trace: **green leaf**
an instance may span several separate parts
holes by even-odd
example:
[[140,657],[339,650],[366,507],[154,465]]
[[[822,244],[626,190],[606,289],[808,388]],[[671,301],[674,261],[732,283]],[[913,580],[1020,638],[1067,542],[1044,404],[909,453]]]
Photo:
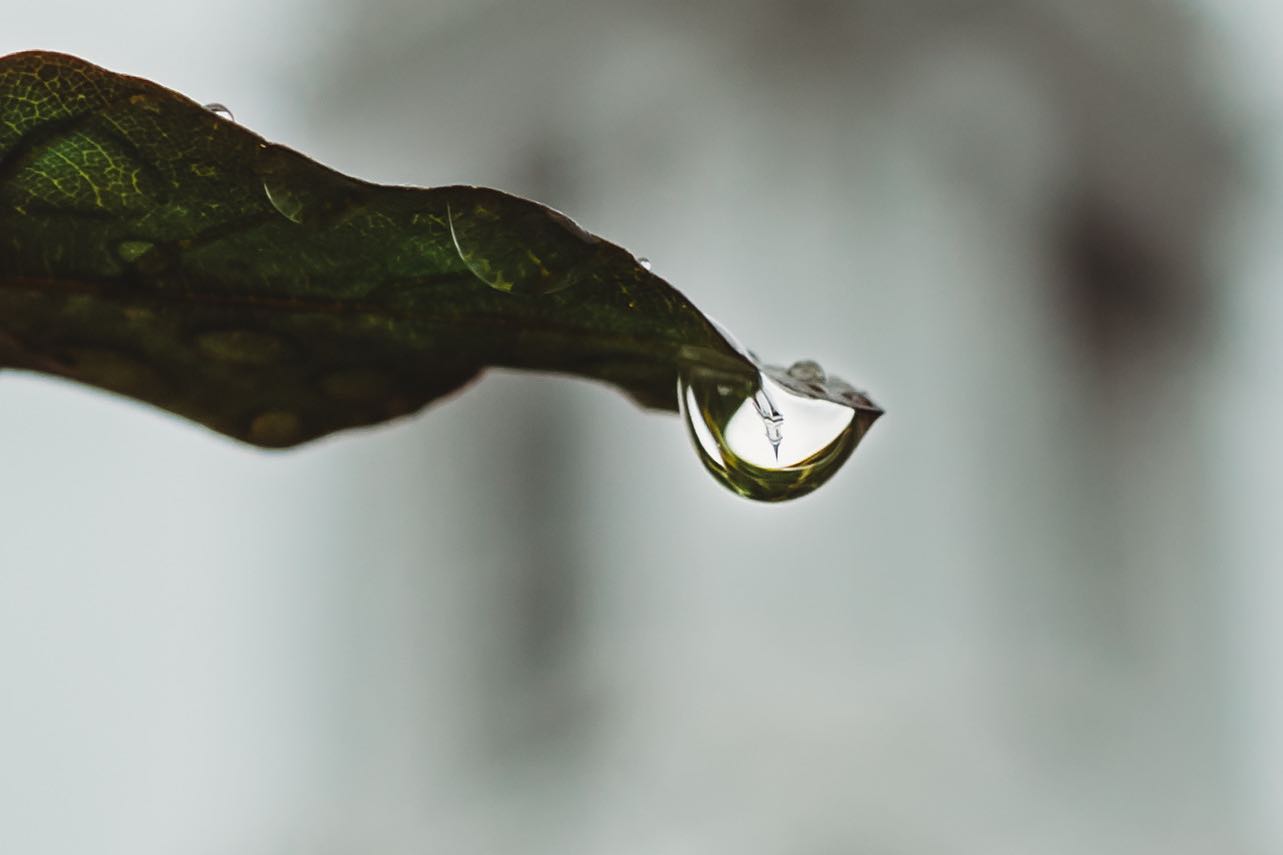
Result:
[[629,252],[586,232],[557,211],[495,190],[463,186],[422,189],[373,185],[343,175],[263,138],[169,89],[61,54],[31,51],[0,58],[0,364],[64,377],[149,402],[248,443],[279,448],[409,413],[463,386],[489,365],[560,372],[611,382],[644,405],[674,410],[679,364],[695,361],[750,384],[757,370],[684,296],[640,265]]

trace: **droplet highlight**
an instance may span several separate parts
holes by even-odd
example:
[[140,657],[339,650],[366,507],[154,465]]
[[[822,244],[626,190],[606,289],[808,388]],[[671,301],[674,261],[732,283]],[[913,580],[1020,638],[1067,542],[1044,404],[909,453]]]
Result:
[[787,370],[788,375],[795,380],[805,383],[824,384],[827,378],[825,371],[818,363],[812,360],[801,360],[792,364]]
[[697,363],[683,365],[677,387],[679,406],[701,463],[719,482],[740,495],[760,501],[784,501],[808,494],[829,480],[844,464],[882,410],[843,381],[830,381],[818,364],[804,360],[786,369],[761,366],[754,381]]
[[640,266],[647,271],[651,271],[653,267],[652,261],[646,257],[637,257],[637,261]]

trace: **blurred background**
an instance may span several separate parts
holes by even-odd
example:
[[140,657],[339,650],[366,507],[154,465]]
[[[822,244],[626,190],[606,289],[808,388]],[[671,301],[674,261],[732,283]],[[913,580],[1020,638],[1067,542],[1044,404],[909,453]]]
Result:
[[43,2],[6,9],[0,52],[56,48],[232,108],[243,125],[363,179],[406,184],[484,183],[547,202],[636,253],[769,362],[816,358],[888,409],[845,470],[814,496],[766,507],[730,495],[703,472],[677,417],[640,411],[605,386],[499,372],[421,416],[285,453],[264,453],[106,394],[11,371],[0,377],[0,851],[19,853],[523,853],[806,855],[952,853],[1283,853],[1283,461],[1283,399],[1274,393],[1283,360],[1283,67],[1275,43],[1283,7],[1261,0],[744,0],[738,3],[476,0]]

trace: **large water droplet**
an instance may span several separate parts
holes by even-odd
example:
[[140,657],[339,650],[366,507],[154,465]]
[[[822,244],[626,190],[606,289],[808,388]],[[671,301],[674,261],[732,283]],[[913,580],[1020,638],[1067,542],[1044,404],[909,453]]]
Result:
[[781,501],[805,495],[822,485],[842,466],[882,410],[841,380],[829,380],[817,364],[805,361],[788,370],[762,366],[755,382],[695,363],[685,365],[679,375],[678,392],[680,408],[701,461],[711,474],[734,492],[760,501]]
[[637,261],[640,266],[646,270],[651,271],[653,266],[652,262],[649,258],[645,257],[637,257]]
[[218,102],[212,102],[203,105],[205,109],[230,121],[235,122],[235,118],[233,113],[230,108],[223,104]]

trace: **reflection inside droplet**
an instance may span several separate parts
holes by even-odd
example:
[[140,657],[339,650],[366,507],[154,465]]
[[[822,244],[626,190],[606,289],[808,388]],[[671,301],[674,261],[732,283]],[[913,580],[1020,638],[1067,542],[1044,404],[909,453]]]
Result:
[[825,376],[818,365],[813,370],[799,371],[809,382],[802,382],[783,369],[762,367],[755,381],[729,376],[697,364],[683,366],[678,385],[679,405],[701,461],[713,476],[738,494],[761,501],[781,501],[805,495],[823,484],[842,466],[881,411],[865,397],[840,381],[832,388],[813,378]]
[[637,261],[639,265],[647,271],[651,271],[653,266],[651,260],[646,257],[637,257]]
[[766,437],[772,448],[777,462],[779,455],[779,448],[782,442],[782,428],[784,420],[783,414],[777,409],[765,383],[754,394],[751,399],[753,407],[761,421]]
[[830,444],[850,427],[855,415],[855,409],[831,401],[804,397],[790,392],[767,377],[763,377],[763,391],[769,390],[773,408],[764,416],[758,404],[762,391],[736,410],[724,429],[726,443],[740,459],[759,466],[794,466],[802,463]]

